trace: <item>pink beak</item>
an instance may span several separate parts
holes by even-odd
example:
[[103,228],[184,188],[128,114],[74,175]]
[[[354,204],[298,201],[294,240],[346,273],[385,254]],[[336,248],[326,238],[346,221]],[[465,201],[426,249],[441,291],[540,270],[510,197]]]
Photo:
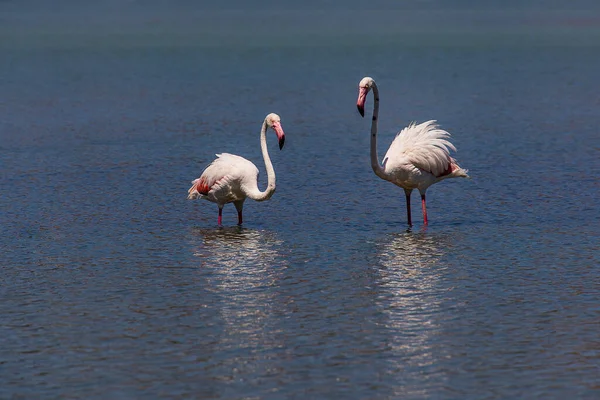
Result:
[[369,89],[365,87],[359,87],[359,93],[357,101],[357,108],[362,117],[364,117],[364,106],[366,101],[366,97]]
[[275,132],[278,138],[279,145],[280,151],[283,147],[285,142],[285,135],[280,123],[279,122],[275,122],[272,124],[272,128]]

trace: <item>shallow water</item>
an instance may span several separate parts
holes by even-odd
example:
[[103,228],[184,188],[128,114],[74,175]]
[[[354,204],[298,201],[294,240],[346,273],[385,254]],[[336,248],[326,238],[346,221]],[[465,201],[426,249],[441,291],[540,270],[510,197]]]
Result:
[[[596,398],[600,389],[600,355],[598,351],[599,237],[598,77],[600,53],[588,47],[526,46],[408,46],[390,43],[377,46],[181,47],[6,47],[1,71],[0,184],[2,271],[0,346],[0,397],[175,398],[532,398]],[[397,131],[412,120],[437,119],[453,136],[461,165],[469,169],[472,179],[444,181],[428,190],[429,227],[423,228],[416,194],[413,211],[414,227],[407,230],[403,191],[374,177],[369,165],[369,118],[361,119],[355,108],[358,81],[367,74],[376,78],[381,90],[379,149],[381,157]],[[240,229],[233,205],[224,207],[224,227],[217,227],[217,207],[212,203],[186,201],[187,188],[217,152],[233,152],[254,161],[261,171],[260,187],[267,185],[258,139],[261,121],[268,112],[280,113],[286,136],[286,147],[279,152],[273,134],[267,139],[277,175],[277,193],[266,203],[245,202],[245,224]]]

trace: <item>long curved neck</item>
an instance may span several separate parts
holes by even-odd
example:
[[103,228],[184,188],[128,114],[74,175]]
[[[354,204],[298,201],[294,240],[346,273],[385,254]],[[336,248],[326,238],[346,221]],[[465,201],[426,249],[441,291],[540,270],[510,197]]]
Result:
[[262,193],[258,188],[258,186],[253,190],[248,193],[248,197],[254,200],[258,201],[262,201],[270,199],[274,193],[276,188],[276,178],[273,166],[269,156],[266,139],[267,122],[265,120],[262,126],[260,140],[262,153],[267,173],[268,181],[268,185],[266,190]]
[[385,180],[385,174],[383,168],[378,161],[377,146],[378,115],[379,111],[379,93],[378,88],[375,82],[373,80],[372,87],[374,98],[374,105],[371,128],[371,146],[370,150],[371,166],[375,174],[381,178]]

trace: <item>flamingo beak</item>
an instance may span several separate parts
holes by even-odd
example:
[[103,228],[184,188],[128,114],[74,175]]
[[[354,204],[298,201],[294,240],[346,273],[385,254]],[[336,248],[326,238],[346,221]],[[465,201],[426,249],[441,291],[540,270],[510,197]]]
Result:
[[272,128],[275,132],[278,138],[279,145],[280,151],[283,147],[285,142],[285,135],[280,123],[278,122],[274,122],[272,126]]
[[359,87],[359,93],[357,101],[357,108],[361,116],[364,117],[364,106],[366,101],[366,97],[368,92],[368,88],[364,87]]

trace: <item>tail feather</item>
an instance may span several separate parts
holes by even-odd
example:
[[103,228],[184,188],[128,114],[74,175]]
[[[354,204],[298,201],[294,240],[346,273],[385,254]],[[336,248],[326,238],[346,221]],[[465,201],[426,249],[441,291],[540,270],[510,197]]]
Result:
[[457,165],[455,165],[456,169],[455,171],[454,169],[451,175],[452,177],[456,177],[471,178],[468,174],[468,170],[462,168]]
[[460,177],[469,178],[470,180],[470,176],[468,174],[468,170],[466,169],[461,168],[457,162],[454,158],[451,158],[451,163],[450,161],[452,172],[453,177]]
[[191,200],[196,199],[201,197],[203,193],[200,192],[199,189],[202,189],[202,182],[200,178],[199,178],[192,181],[192,185],[188,191],[188,195],[187,199]]
[[468,170],[466,169],[461,168],[456,161],[457,160],[451,159],[450,168],[450,172],[447,177],[458,177],[469,178],[470,180],[470,176],[468,174]]
[[450,157],[448,167],[443,173],[437,176],[437,180],[442,180],[448,178],[458,178],[456,177],[471,178],[468,174],[468,170],[461,168],[458,164],[455,159]]

